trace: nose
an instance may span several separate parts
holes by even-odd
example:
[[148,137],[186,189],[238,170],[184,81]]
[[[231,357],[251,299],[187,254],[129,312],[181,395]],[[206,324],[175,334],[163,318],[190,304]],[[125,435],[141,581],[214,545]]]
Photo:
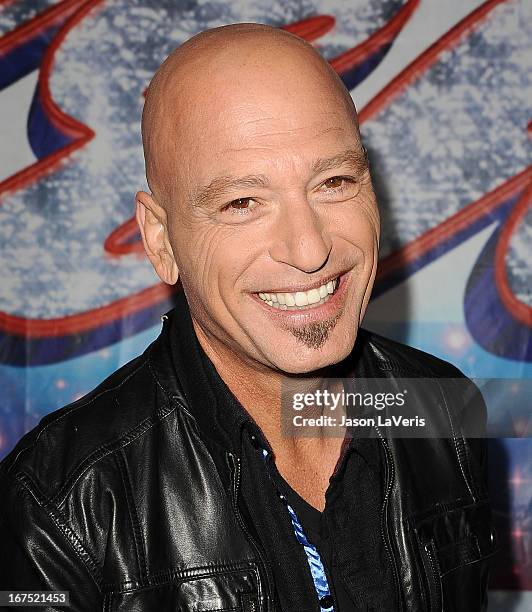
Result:
[[284,263],[307,273],[317,272],[326,265],[332,246],[332,242],[321,219],[318,214],[304,197],[291,198],[281,206],[269,252],[271,257],[277,262]]

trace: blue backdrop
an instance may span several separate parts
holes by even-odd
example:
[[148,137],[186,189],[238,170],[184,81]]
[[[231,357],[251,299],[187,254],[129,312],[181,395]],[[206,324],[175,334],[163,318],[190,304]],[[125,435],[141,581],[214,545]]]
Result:
[[[157,280],[143,253],[133,219],[133,195],[144,183],[140,128],[143,94],[153,72],[171,50],[201,29],[250,20],[285,28],[314,43],[352,91],[369,155],[383,223],[380,267],[373,299],[363,325],[452,361],[472,378],[532,379],[532,309],[530,257],[532,238],[530,143],[532,51],[532,3],[522,0],[305,0],[254,1],[183,0],[0,0],[0,458],[45,414],[83,395],[112,371],[141,352],[158,333],[161,315],[172,306],[172,292]],[[528,421],[520,412],[507,439],[490,439],[490,486],[503,547],[491,583],[490,610],[532,610],[532,477]],[[490,423],[512,410],[507,395],[488,402]]]

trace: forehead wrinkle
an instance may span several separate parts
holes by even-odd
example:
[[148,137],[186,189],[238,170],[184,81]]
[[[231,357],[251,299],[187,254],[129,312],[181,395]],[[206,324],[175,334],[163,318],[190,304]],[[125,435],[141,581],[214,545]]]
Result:
[[[279,67],[272,72],[281,74],[281,68],[286,64],[278,58],[292,58],[295,62],[291,69],[301,70],[301,61],[305,61],[306,67],[305,74],[314,75],[314,80],[327,83],[329,90],[335,93],[357,125],[356,111],[351,96],[338,75],[312,45],[298,36],[277,28],[262,24],[245,23],[222,26],[196,34],[171,53],[156,73],[147,90],[142,119],[142,132],[148,184],[152,190],[166,191],[165,186],[173,172],[171,164],[175,151],[171,141],[176,139],[174,122],[189,108],[199,106],[198,98],[211,83],[214,60],[232,75],[243,68],[242,59],[251,46],[260,48],[255,55],[265,62]],[[260,126],[261,118],[256,122]]]

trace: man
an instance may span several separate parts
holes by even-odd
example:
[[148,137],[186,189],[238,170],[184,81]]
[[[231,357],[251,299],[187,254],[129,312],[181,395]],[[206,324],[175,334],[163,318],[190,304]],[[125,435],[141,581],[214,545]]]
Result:
[[[294,382],[310,383],[315,377],[461,377],[455,368],[439,359],[360,329],[375,278],[380,220],[352,99],[333,70],[309,44],[286,32],[260,24],[236,24],[203,32],[186,42],[165,61],[148,88],[142,125],[149,193],[137,193],[137,218],[147,255],[164,283],[182,283],[175,310],[165,316],[162,333],[144,354],[118,371],[85,398],[44,418],[1,465],[1,589],[69,591],[71,610],[285,611],[349,610],[485,610],[488,559],[493,547],[486,488],[483,442],[462,437],[459,410],[446,406],[457,433],[449,438],[413,440],[327,435],[323,428],[314,438],[281,435],[281,391]],[[444,412],[436,399],[424,410]]]

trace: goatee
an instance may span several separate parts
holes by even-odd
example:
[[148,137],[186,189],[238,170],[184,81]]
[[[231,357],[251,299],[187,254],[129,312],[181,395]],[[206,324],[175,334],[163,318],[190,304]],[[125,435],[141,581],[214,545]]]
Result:
[[328,338],[330,333],[338,321],[342,313],[338,312],[334,317],[326,320],[309,323],[301,326],[295,327],[290,326],[286,329],[303,344],[309,348],[315,349],[319,349],[324,345]]

